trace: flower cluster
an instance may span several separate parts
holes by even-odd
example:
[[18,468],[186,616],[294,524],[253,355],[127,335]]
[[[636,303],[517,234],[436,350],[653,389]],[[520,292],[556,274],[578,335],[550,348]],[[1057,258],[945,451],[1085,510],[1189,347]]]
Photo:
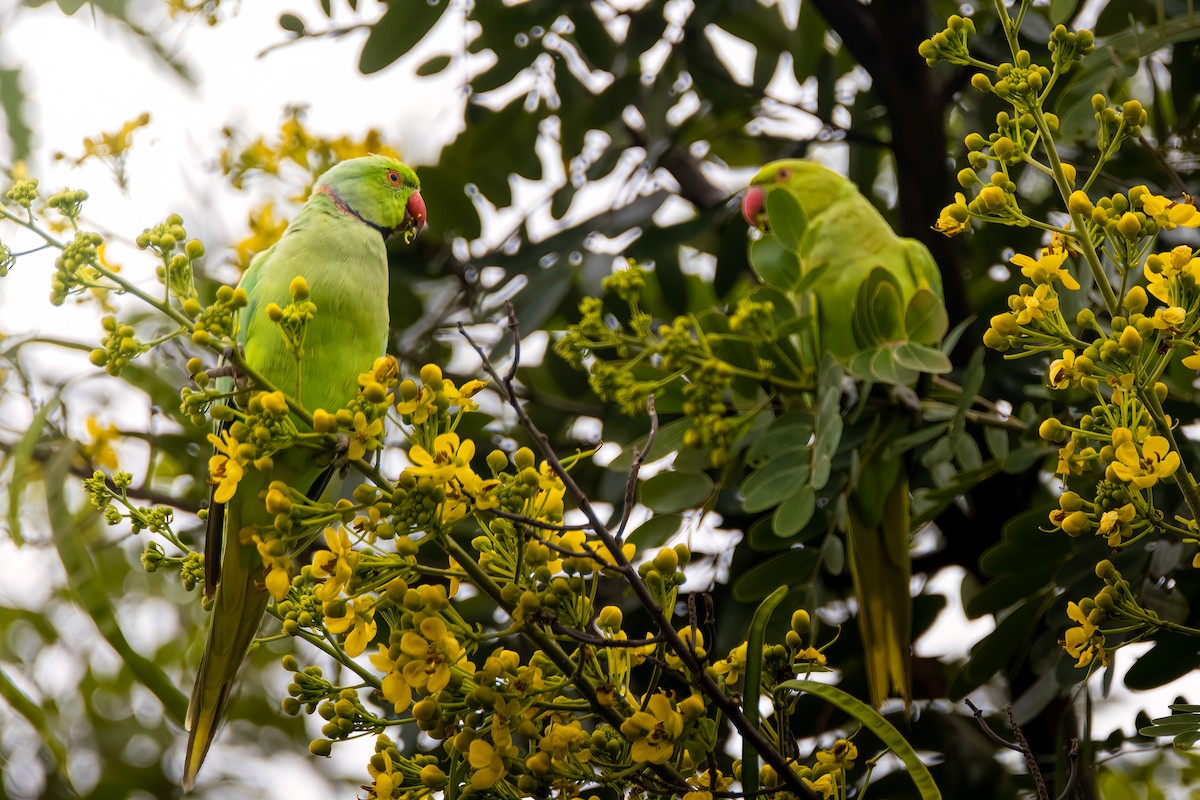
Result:
[[[1200,254],[1185,243],[1166,250],[1159,243],[1160,235],[1178,228],[1200,226],[1200,212],[1186,199],[1159,195],[1143,185],[1100,197],[1090,187],[1104,165],[1147,121],[1147,112],[1136,99],[1114,106],[1100,93],[1090,100],[1098,131],[1091,175],[1079,187],[1075,168],[1062,160],[1054,140],[1059,120],[1041,108],[1055,82],[1095,46],[1090,31],[1071,32],[1059,25],[1049,37],[1050,65],[1036,65],[1027,51],[1014,48],[1013,62],[992,66],[966,53],[965,39],[923,45],[930,57],[979,68],[971,84],[995,95],[1011,107],[998,113],[996,131],[966,136],[970,167],[958,174],[963,188],[979,187],[970,202],[961,193],[943,211],[934,227],[950,236],[969,230],[972,221],[1036,227],[1047,233],[1047,244],[1035,255],[1017,254],[1011,260],[1024,278],[1008,301],[1008,310],[992,317],[983,343],[1010,358],[1045,357],[1045,382],[1067,406],[1063,413],[1044,419],[1038,431],[1044,440],[1060,445],[1056,471],[1063,483],[1058,507],[1048,515],[1053,530],[1074,537],[1095,534],[1115,553],[1149,537],[1164,536],[1192,544],[1200,543],[1195,520],[1200,513],[1200,494],[1176,438],[1177,421],[1163,407],[1172,392],[1164,379],[1169,368],[1200,370],[1200,289]],[[1061,644],[1079,667],[1109,663],[1110,644],[1100,626],[1113,617],[1121,618],[1120,632],[1140,636],[1171,625],[1140,606],[1110,562],[1101,561],[1096,573],[1107,585],[1097,596],[1068,604],[1068,617],[1078,625],[1067,631]],[[1051,178],[1061,198],[1064,223],[1027,217],[1017,191],[1017,170],[1034,170]],[[1083,291],[1097,288],[1104,304],[1095,307]],[[1188,517],[1169,516],[1180,500],[1188,507]],[[1064,313],[1065,293],[1073,293],[1068,306],[1079,310],[1069,319]],[[951,17],[951,29],[964,29]]]
[[117,131],[103,132],[95,137],[85,137],[82,144],[83,148],[82,156],[73,157],[61,152],[55,153],[55,159],[70,161],[73,165],[78,166],[91,159],[95,159],[106,164],[112,172],[117,183],[122,189],[127,186],[126,165],[128,154],[133,144],[133,135],[136,131],[149,125],[151,117],[149,113],[143,113],[137,117],[126,122]]

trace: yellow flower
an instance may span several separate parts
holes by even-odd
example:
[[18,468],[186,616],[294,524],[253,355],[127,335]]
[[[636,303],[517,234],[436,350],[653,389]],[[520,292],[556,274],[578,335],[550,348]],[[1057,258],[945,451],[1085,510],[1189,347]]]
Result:
[[381,689],[384,698],[393,704],[395,713],[402,713],[412,704],[412,690],[403,675],[401,665],[392,659],[389,654],[389,649],[380,644],[378,648],[379,652],[370,656],[370,661],[376,669],[385,674]]
[[507,773],[500,755],[492,745],[482,739],[474,739],[469,746],[468,760],[472,769],[470,781],[470,786],[478,792],[492,787],[502,777]]
[[1105,536],[1110,547],[1115,547],[1119,545],[1123,537],[1131,533],[1132,529],[1129,523],[1134,519],[1136,509],[1132,503],[1128,503],[1118,509],[1113,509],[1105,512],[1102,516],[1097,531],[1097,535]]
[[1088,666],[1098,656],[1104,666],[1109,666],[1109,655],[1104,647],[1105,637],[1099,632],[1094,624],[1087,620],[1087,616],[1075,602],[1068,602],[1068,617],[1079,623],[1078,627],[1070,628],[1065,632],[1064,637],[1059,643],[1070,656],[1077,659],[1076,667]]
[[317,551],[312,558],[312,575],[318,579],[326,579],[324,583],[316,589],[314,593],[318,600],[323,602],[335,598],[348,583],[353,575],[358,559],[358,553],[352,550],[350,539],[344,528],[329,526],[325,532],[325,538],[330,549]]
[[399,378],[399,364],[395,358],[389,355],[385,355],[378,358],[374,361],[371,370],[358,376],[358,384],[364,388],[372,383],[377,383],[388,389],[395,385]]
[[1049,377],[1050,385],[1056,389],[1066,389],[1078,384],[1079,377],[1074,368],[1075,354],[1071,349],[1063,350],[1063,357],[1051,363],[1049,370]]
[[440,691],[448,685],[451,675],[451,666],[458,662],[464,653],[457,640],[449,632],[441,617],[429,616],[422,620],[419,626],[420,633],[410,631],[405,633],[401,640],[401,649],[406,657],[403,672],[405,679],[411,686],[421,689],[430,694]]
[[485,386],[485,382],[478,380],[469,381],[461,387],[456,387],[450,379],[444,379],[442,392],[447,398],[448,407],[456,407],[465,412],[470,412],[478,409],[478,405],[471,398]]
[[648,711],[638,711],[623,722],[620,729],[622,734],[633,743],[631,754],[633,761],[638,763],[665,764],[674,752],[675,742],[683,731],[683,718],[672,706],[668,697],[661,691],[650,697],[647,705]]
[[1023,254],[1017,254],[1012,257],[1011,263],[1021,268],[1022,274],[1036,284],[1050,284],[1059,279],[1065,288],[1073,290],[1079,290],[1080,286],[1074,277],[1062,265],[1066,258],[1066,252],[1056,252],[1043,249],[1042,253],[1036,261],[1032,258]]
[[726,685],[736,684],[741,679],[747,660],[748,643],[744,642],[731,650],[726,658],[716,662],[711,669],[714,674],[720,676],[724,675]]
[[814,646],[810,646],[796,654],[795,662],[809,662],[821,666],[825,666],[827,662],[826,656]]
[[217,451],[209,460],[210,482],[218,487],[212,500],[216,503],[225,503],[234,496],[239,482],[243,478],[246,459],[238,455],[240,443],[226,431],[222,431],[222,438],[218,439],[215,435],[210,433],[207,437]]
[[961,193],[956,193],[954,203],[943,208],[933,228],[949,237],[957,235],[969,229],[969,213],[967,209],[965,196]]
[[1152,318],[1151,322],[1154,328],[1158,330],[1171,330],[1178,331],[1180,327],[1185,320],[1186,314],[1185,310],[1181,307],[1177,306],[1172,306],[1167,308],[1160,308],[1156,310]]
[[413,445],[409,452],[409,458],[415,465],[406,469],[408,473],[420,476],[428,476],[438,483],[446,483],[459,473],[466,477],[470,472],[470,465],[475,453],[475,443],[471,440],[461,441],[456,433],[445,433],[436,437],[432,455],[420,444]]
[[1152,487],[1160,480],[1171,476],[1179,468],[1180,460],[1179,454],[1171,450],[1168,440],[1161,436],[1149,436],[1143,444],[1140,454],[1136,445],[1131,441],[1125,441],[1116,448],[1116,460],[1112,465],[1113,471],[1121,481],[1131,482],[1139,489]]
[[550,754],[553,762],[561,765],[571,759],[580,762],[589,762],[591,754],[588,748],[591,739],[582,729],[578,720],[567,723],[553,723],[546,728],[538,744],[539,749]]
[[258,534],[254,533],[252,539],[262,560],[266,575],[264,581],[266,587],[276,601],[280,601],[285,597],[291,582],[291,560],[286,551],[286,546],[282,540],[277,538],[269,538],[265,540]]
[[418,389],[415,383],[410,380],[406,380],[400,384],[400,397],[410,396],[412,398],[407,400],[402,399],[396,406],[398,412],[403,415],[411,417],[411,421],[415,424],[421,424],[427,421],[431,414],[436,414],[438,408],[434,404],[435,394],[429,386],[423,386]]
[[1164,230],[1170,230],[1176,227],[1200,227],[1200,214],[1195,205],[1188,202],[1178,203],[1160,195],[1151,195],[1147,193],[1141,197],[1143,212],[1150,217]]
[[1163,302],[1172,305],[1187,306],[1186,302],[1182,295],[1184,286],[1180,279],[1185,274],[1192,280],[1200,279],[1200,258],[1194,256],[1192,249],[1184,244],[1169,251],[1148,257],[1143,267],[1143,272],[1148,281],[1147,291]]
[[1031,294],[1014,296],[1019,307],[1016,317],[1017,325],[1025,325],[1032,321],[1045,318],[1046,314],[1057,310],[1059,303],[1057,296],[1050,284],[1046,283],[1037,286]]
[[827,768],[829,772],[845,771],[853,768],[853,761],[858,755],[857,747],[849,739],[838,739],[831,748],[816,752],[816,761]]
[[88,417],[86,424],[88,435],[92,442],[83,446],[82,451],[92,464],[104,467],[110,470],[115,470],[118,466],[117,456],[110,443],[120,438],[118,428],[113,424],[101,427],[94,415]]
[[361,410],[354,414],[353,425],[348,453],[349,460],[357,460],[363,458],[368,451],[373,451],[381,447],[381,437],[383,433],[383,421],[379,418],[375,419],[368,423],[366,416]]
[[831,774],[826,773],[815,779],[802,778],[803,783],[810,789],[820,794],[823,800],[831,800],[834,796],[836,788]]
[[373,601],[368,596],[344,603],[340,614],[331,614],[329,610],[338,611],[339,601],[332,601],[326,604],[325,619],[325,626],[329,632],[338,635],[349,632],[344,643],[345,652],[352,657],[357,657],[365,651],[366,647],[376,634],[377,626],[373,618],[375,610]]

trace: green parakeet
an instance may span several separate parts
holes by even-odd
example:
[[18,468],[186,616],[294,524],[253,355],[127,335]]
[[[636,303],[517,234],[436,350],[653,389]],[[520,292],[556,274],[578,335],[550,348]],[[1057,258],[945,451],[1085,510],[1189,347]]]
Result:
[[[822,270],[810,283],[820,349],[852,368],[869,368],[871,379],[903,386],[915,382],[918,372],[945,371],[944,356],[927,345],[937,345],[946,330],[940,273],[929,251],[917,240],[899,237],[851,181],[817,164],[801,160],[783,160],[762,167],[743,197],[743,214],[750,224],[769,231],[779,228],[806,232],[807,240],[800,248],[805,274]],[[894,693],[909,702],[911,694],[911,628],[909,498],[908,476],[900,457],[885,458],[886,445],[911,427],[910,413],[887,410],[875,419],[872,433],[859,448],[859,475],[847,498],[847,554],[856,593],[871,698],[877,706]]]
[[[254,258],[239,284],[247,295],[247,305],[240,311],[238,338],[249,366],[284,392],[295,394],[307,410],[342,408],[357,393],[357,377],[385,352],[389,327],[387,238],[395,232],[423,229],[427,215],[417,176],[408,166],[388,157],[372,156],[344,161],[320,176],[309,199],[277,243]],[[269,600],[262,559],[251,537],[257,530],[270,528],[275,515],[267,511],[263,497],[270,483],[277,480],[317,498],[328,481],[330,468],[317,465],[312,448],[294,447],[275,453],[271,469],[262,471],[247,467],[232,496],[216,487],[210,507],[205,555],[205,592],[214,602],[209,631],[186,716],[189,735],[183,777],[184,789],[191,788],[223,716],[234,680],[261,623]],[[271,303],[286,307],[291,301],[290,286],[297,277],[305,278],[316,312],[307,327],[300,359],[288,349],[284,336],[265,311]]]

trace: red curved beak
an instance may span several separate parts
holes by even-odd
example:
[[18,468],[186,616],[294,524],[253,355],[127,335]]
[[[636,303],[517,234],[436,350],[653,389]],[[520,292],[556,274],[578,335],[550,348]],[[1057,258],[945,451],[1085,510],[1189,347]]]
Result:
[[419,192],[414,192],[410,197],[406,206],[406,214],[407,220],[415,229],[418,234],[425,228],[427,221],[427,215],[425,203]]
[[753,186],[747,189],[742,200],[742,212],[745,219],[752,227],[766,228],[765,192],[761,187]]

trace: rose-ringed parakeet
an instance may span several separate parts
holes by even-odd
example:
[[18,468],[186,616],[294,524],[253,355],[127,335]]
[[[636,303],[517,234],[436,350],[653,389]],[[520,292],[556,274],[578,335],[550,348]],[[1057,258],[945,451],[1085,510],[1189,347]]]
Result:
[[[798,267],[800,277],[821,269],[807,282],[811,309],[816,316],[817,358],[828,352],[860,377],[904,388],[915,383],[919,372],[942,372],[950,366],[934,348],[946,331],[940,274],[930,252],[917,240],[899,237],[851,181],[815,163],[801,160],[783,160],[765,166],[756,174],[742,200],[745,220],[786,242],[766,242]],[[901,457],[887,457],[887,444],[911,428],[911,411],[886,409],[873,420],[873,431],[858,448],[859,470],[846,501],[847,555],[855,588],[871,698],[878,707],[889,695],[900,695],[908,704],[911,693],[911,628],[909,498],[908,477]],[[784,252],[799,236],[804,231],[806,241],[794,248],[796,256]]]
[[[357,394],[357,378],[385,351],[389,327],[387,238],[395,232],[423,229],[427,214],[416,174],[404,164],[388,157],[370,156],[341,162],[319,177],[309,199],[277,243],[254,258],[240,283],[248,301],[239,314],[238,342],[251,369],[286,393],[295,394],[306,410],[338,410]],[[216,485],[210,505],[205,556],[205,592],[214,602],[207,642],[200,663],[187,714],[188,741],[183,778],[184,789],[190,789],[222,719],[237,672],[257,632],[268,603],[263,562],[252,535],[271,528],[275,516],[266,509],[264,494],[272,481],[280,481],[315,498],[320,495],[333,468],[317,464],[313,448],[293,447],[274,453],[270,469],[258,470],[247,464],[232,496]],[[305,278],[316,313],[308,323],[299,359],[266,311],[269,305],[287,306],[291,301],[291,285],[297,277]]]

